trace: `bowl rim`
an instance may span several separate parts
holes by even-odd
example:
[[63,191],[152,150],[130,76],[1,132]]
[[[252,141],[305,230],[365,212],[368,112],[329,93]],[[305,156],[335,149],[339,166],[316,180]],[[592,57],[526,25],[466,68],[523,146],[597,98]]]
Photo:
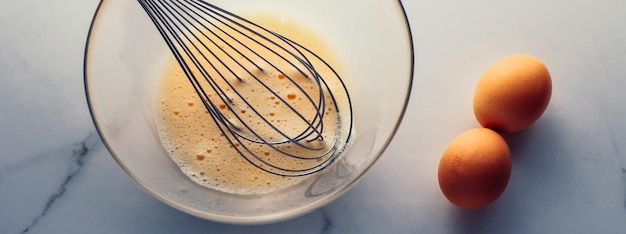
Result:
[[379,159],[386,150],[396,134],[404,118],[409,102],[411,96],[415,70],[415,51],[412,30],[411,32],[410,21],[401,0],[396,0],[398,7],[403,19],[410,50],[409,59],[409,77],[406,91],[406,95],[395,125],[379,151],[374,156],[372,162],[365,167],[355,178],[344,186],[328,194],[325,199],[320,199],[304,206],[278,213],[260,216],[230,216],[204,212],[186,207],[161,195],[141,182],[141,179],[134,174],[122,161],[116,154],[114,148],[108,142],[103,133],[97,117],[94,110],[89,90],[89,60],[91,40],[97,26],[101,10],[107,0],[100,0],[98,5],[91,20],[86,40],[83,58],[83,77],[84,87],[87,103],[91,117],[97,132],[108,151],[117,163],[132,179],[151,195],[166,204],[185,213],[201,218],[224,223],[237,224],[263,224],[279,222],[304,215],[331,202],[350,190]]

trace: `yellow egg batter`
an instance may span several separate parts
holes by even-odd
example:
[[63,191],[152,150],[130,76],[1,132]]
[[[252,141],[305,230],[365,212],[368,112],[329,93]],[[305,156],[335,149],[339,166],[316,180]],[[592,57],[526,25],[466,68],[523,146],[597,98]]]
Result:
[[[157,125],[162,144],[172,159],[189,178],[201,185],[225,192],[239,194],[262,194],[285,188],[300,182],[307,177],[288,177],[276,175],[258,169],[240,155],[237,149],[245,152],[247,147],[254,154],[276,165],[288,168],[301,168],[315,165],[325,158],[318,160],[297,160],[283,155],[268,145],[245,141],[228,141],[218,127],[177,62],[173,58],[169,63],[157,96],[155,112]],[[301,90],[297,89],[287,78],[291,78],[306,90],[316,90],[319,86],[294,70],[289,70],[284,73],[264,73],[256,71],[255,75],[271,86],[277,95],[273,94],[254,82],[232,82],[235,86],[231,88],[221,80],[216,83],[223,87],[228,96],[236,97],[235,90],[246,96],[251,106],[243,105],[239,99],[229,103],[225,102],[207,88],[208,98],[227,119],[240,126],[247,124],[261,133],[265,139],[280,140],[282,136],[271,129],[257,114],[266,119],[289,135],[296,134],[307,127],[306,122],[299,120],[285,103],[299,108],[298,112],[307,117],[313,116],[317,113]],[[314,51],[328,62],[337,71],[341,70],[331,48],[316,34],[292,20],[273,14],[254,14],[246,17],[257,23],[280,33]],[[348,110],[349,106],[339,106],[340,113],[335,109],[333,100],[346,100],[346,92],[333,92],[334,98],[327,94],[323,97],[326,101],[323,134],[325,145],[318,142],[311,143],[325,146],[324,150],[332,150],[333,144],[347,134],[338,131],[345,119],[340,118],[344,111]],[[312,156],[318,153],[305,150],[293,144],[281,144],[276,146],[280,150],[303,157]],[[337,80],[331,80],[328,84],[331,90],[343,90],[342,84]],[[304,91],[313,99],[319,99],[319,93]],[[322,76],[331,76],[327,70],[318,70]],[[261,166],[268,170],[275,171],[267,166]],[[242,79],[249,79],[245,73]],[[338,104],[344,105],[345,101]]]

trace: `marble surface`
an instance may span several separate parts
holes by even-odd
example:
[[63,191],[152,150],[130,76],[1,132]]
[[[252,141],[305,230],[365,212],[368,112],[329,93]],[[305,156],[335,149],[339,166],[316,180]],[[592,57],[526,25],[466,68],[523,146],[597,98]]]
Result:
[[[0,1],[0,222],[0,233],[388,233],[626,233],[626,26],[626,1],[601,0],[597,1],[459,1],[404,1],[414,34],[416,50],[416,71],[412,97],[404,120],[395,138],[381,159],[352,190],[328,205],[302,217],[274,224],[247,226],[228,225],[199,219],[169,207],[142,190],[117,164],[104,147],[91,121],[84,93],[82,68],[84,47],[90,21],[98,0],[54,0],[8,1]],[[498,58],[515,53],[528,53],[543,60],[552,73],[554,90],[551,103],[545,115],[527,131],[506,137],[513,152],[513,171],[509,185],[500,200],[481,210],[459,210],[444,199],[437,185],[436,172],[439,156],[449,141],[460,132],[477,126],[470,107],[473,87],[483,71]]]

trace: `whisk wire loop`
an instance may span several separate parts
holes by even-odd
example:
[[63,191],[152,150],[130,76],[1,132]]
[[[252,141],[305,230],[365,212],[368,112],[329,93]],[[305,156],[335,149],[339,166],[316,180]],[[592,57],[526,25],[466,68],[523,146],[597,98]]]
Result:
[[[243,24],[226,17],[221,12],[247,23],[254,27],[258,28],[286,42],[287,42],[287,39],[276,33],[263,28],[252,22],[226,11],[207,2],[201,2],[208,6],[200,10],[207,14],[206,10],[225,18],[230,22],[260,37],[286,51],[306,67],[313,76],[321,94],[322,93],[321,86],[319,82],[320,77],[306,57],[302,52],[292,45],[291,41],[286,44],[290,46],[303,57],[299,57],[292,52],[287,50],[279,44],[260,33]],[[270,51],[288,63],[301,74],[308,78],[309,75],[301,70],[300,68],[284,57],[279,53],[262,43],[239,30],[231,25],[226,23],[215,15],[209,14],[210,17],[218,21],[224,25],[237,32],[242,36],[246,37],[252,41]],[[324,112],[316,111],[320,115],[316,115],[312,122],[319,124],[315,126],[310,126],[313,131],[308,134],[303,134],[299,136],[295,137],[296,141],[307,137],[314,133],[321,137],[321,132],[323,132],[323,125],[317,121],[323,118]],[[282,73],[284,73],[281,69],[275,66],[239,40],[228,33],[227,35],[232,39],[256,55],[275,69]],[[205,26],[204,27],[215,35],[240,54],[241,53],[219,36]],[[323,95],[320,95],[318,102],[322,104],[318,109],[324,109],[325,103],[322,99]],[[294,113],[298,114],[301,119],[305,119],[291,105],[287,105]],[[217,29],[224,33],[227,33],[212,22],[208,21],[210,25],[217,27]],[[296,86],[301,92],[305,92],[301,86]],[[287,103],[279,95],[273,94],[279,97],[280,101]],[[252,62],[258,69],[263,70],[256,63]],[[314,101],[307,95],[309,102],[314,103]],[[291,77],[287,75],[286,78],[293,82],[294,82]],[[270,90],[263,82],[257,79],[260,83]],[[218,11],[208,8],[209,7],[215,7]],[[321,131],[316,131],[317,127],[321,127]],[[199,4],[196,0],[191,2]],[[223,49],[218,47],[221,51],[225,52]],[[205,20],[207,19],[201,16],[200,17]],[[246,56],[245,58],[250,61]]]
[[[323,130],[317,131],[317,127],[323,127],[318,120],[322,120],[324,112],[317,111],[316,113],[321,113],[321,115],[316,115],[311,123],[313,124],[318,123],[318,125],[314,126],[310,125],[308,130],[311,130],[308,132],[304,131],[301,135],[293,137],[294,140],[290,141],[293,143],[299,144],[298,141],[307,137],[313,134],[317,134],[317,136],[323,140],[321,133]],[[221,65],[225,67],[232,75],[237,77],[241,81],[238,75],[233,72],[231,68],[226,65],[223,60],[212,51],[198,38],[196,34],[192,34],[195,40],[199,42],[209,53],[221,63]],[[246,36],[257,44],[262,46],[271,51],[282,59],[286,59],[282,55],[262,44],[258,41],[243,33],[239,30],[236,29],[232,26],[225,23],[214,15],[210,15],[210,17],[215,19],[231,28],[235,30],[243,36]],[[302,121],[307,119],[299,113],[293,106],[288,104],[288,106]],[[231,35],[227,34],[231,38],[236,40],[237,42],[252,52],[257,55],[256,51],[251,50],[251,49]],[[212,68],[217,70],[214,64],[210,62],[210,60],[206,58],[204,54],[200,54],[209,64]],[[310,64],[305,64],[309,69],[315,77],[319,77],[314,70],[312,70]],[[215,45],[218,46],[213,40],[201,31],[197,31],[203,35]],[[176,11],[177,15],[181,16],[185,13],[189,16],[191,16],[189,12],[183,12]],[[214,35],[221,39],[219,40],[226,41],[220,37],[211,30],[205,26],[204,27],[208,30]],[[259,81],[266,89],[271,90],[270,88],[257,78],[258,77],[252,76]],[[236,22],[232,22],[242,27],[247,30],[251,30],[250,28],[243,26],[243,24]],[[318,109],[323,109],[325,105],[324,104],[323,100],[320,100],[321,105]],[[311,104],[315,104],[313,100],[311,100],[310,96],[306,95],[306,96]],[[225,77],[222,73],[218,71],[218,75],[223,79],[225,79]],[[229,82],[225,83],[232,89],[234,89],[233,85]],[[186,24],[181,25],[184,27],[186,31],[190,30]],[[277,95],[277,96],[282,102],[287,103],[284,99]],[[266,39],[268,39],[257,32],[254,31],[255,35],[259,35]],[[300,91],[304,92],[301,86],[296,86]],[[272,64],[268,63],[275,68],[280,72],[283,72]],[[200,67],[203,72],[203,76],[206,72],[204,68]],[[183,17],[184,20],[188,23],[192,23],[187,19]],[[193,24],[190,25],[197,30],[199,29]],[[249,105],[245,99],[240,96],[244,102]],[[280,130],[275,127],[274,131],[280,132]],[[233,59],[234,62],[241,65],[238,61]],[[293,66],[291,67],[297,68],[293,63],[289,63]],[[196,61],[194,57],[194,64],[198,65],[197,64],[197,59]],[[216,26],[216,25],[209,21],[210,25]],[[225,52],[221,47],[216,47],[224,52]],[[226,52],[226,54],[232,59],[232,56]],[[195,50],[199,50],[194,43]],[[213,13],[218,13],[213,10],[209,9]],[[266,58],[260,57],[262,59],[267,62]],[[244,67],[244,68],[249,74],[250,71]],[[220,28],[217,29],[223,32],[225,31]],[[173,4],[181,9],[178,4]],[[203,19],[207,19],[199,15],[197,15]],[[229,44],[230,48],[234,48],[233,46]],[[242,53],[237,50],[238,54],[242,54]],[[318,82],[318,88],[319,86],[319,80],[315,80]],[[247,137],[245,136],[240,134],[241,137]],[[188,37],[186,41],[190,41]],[[249,138],[249,139],[254,141],[254,139]],[[166,1],[167,5],[171,7]],[[271,33],[275,36],[277,34]],[[181,21],[177,18],[178,22]],[[229,21],[233,21],[230,18]],[[210,77],[206,75],[204,77]],[[254,108],[253,111],[257,111]],[[301,54],[303,53],[297,51]],[[286,141],[282,143],[287,143]],[[291,61],[285,60],[289,62]],[[255,64],[255,66],[259,66]],[[169,12],[172,13],[172,11]],[[187,35],[184,36],[187,37]],[[239,93],[236,94],[239,95]],[[302,74],[305,75],[307,74]],[[283,135],[285,134],[280,134]],[[305,147],[307,146],[302,146]]]

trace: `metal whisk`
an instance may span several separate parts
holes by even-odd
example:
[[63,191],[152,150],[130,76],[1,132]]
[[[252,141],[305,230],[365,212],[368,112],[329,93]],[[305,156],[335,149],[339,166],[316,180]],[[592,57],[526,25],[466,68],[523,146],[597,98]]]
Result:
[[[153,22],[201,100],[206,110],[230,145],[246,160],[258,168],[273,174],[285,176],[302,176],[317,172],[332,164],[340,154],[352,135],[353,121],[351,101],[345,84],[335,70],[325,61],[310,50],[287,38],[223,9],[201,0],[138,0]],[[279,108],[282,119],[269,119],[276,114],[264,110],[269,106]],[[270,95],[265,97],[260,94]]]

